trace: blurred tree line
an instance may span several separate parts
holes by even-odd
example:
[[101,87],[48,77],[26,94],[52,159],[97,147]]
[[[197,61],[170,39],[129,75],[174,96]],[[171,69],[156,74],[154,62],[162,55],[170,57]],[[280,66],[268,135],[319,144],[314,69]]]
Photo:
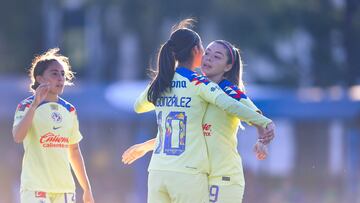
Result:
[[[264,73],[265,77],[254,77],[254,81],[263,84],[275,84],[283,86],[319,86],[326,87],[334,85],[348,86],[360,83],[360,0],[305,0],[301,1],[291,0],[206,0],[190,1],[154,0],[148,2],[141,0],[105,0],[101,1],[89,0],[26,0],[14,0],[10,1],[2,1],[0,9],[0,73],[24,73],[24,69],[28,67],[35,53],[40,53],[52,46],[59,46],[70,59],[79,76],[106,82],[121,79],[116,72],[121,60],[127,60],[120,57],[121,45],[133,37],[137,39],[135,44],[139,50],[136,55],[136,69],[134,79],[146,78],[144,69],[154,63],[156,51],[168,36],[172,24],[183,18],[192,16],[197,18],[198,22],[196,29],[205,39],[207,35],[225,39],[240,47],[246,64],[249,64],[249,70],[262,61],[270,65],[256,71]],[[85,35],[98,39],[100,46],[86,47]],[[49,43],[49,30],[53,22],[61,22],[54,25],[57,38]],[[50,14],[58,12],[61,21],[48,21],[55,18]],[[272,77],[266,77],[268,66],[272,68]],[[209,34],[208,25],[212,25],[215,35]],[[98,30],[87,34],[87,29]],[[215,40],[208,37],[208,41]],[[95,20],[92,26],[91,19]],[[96,61],[97,57],[102,58]]]

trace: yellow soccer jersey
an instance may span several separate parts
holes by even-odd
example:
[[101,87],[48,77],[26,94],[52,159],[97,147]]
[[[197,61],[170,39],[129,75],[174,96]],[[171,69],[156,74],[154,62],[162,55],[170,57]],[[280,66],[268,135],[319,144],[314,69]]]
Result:
[[209,172],[209,167],[205,139],[202,135],[203,134],[202,127],[203,119],[208,103],[215,104],[227,111],[249,122],[264,126],[268,124],[271,120],[257,113],[240,102],[233,99],[223,92],[219,86],[206,78],[184,67],[180,67],[176,69],[173,80],[171,82],[171,89],[156,100],[155,108],[147,99],[148,88],[140,95],[135,104],[135,111],[139,113],[156,109],[157,121],[159,127],[156,140],[156,146],[149,166],[149,170],[163,170],[192,173],[205,172]]
[[199,75],[184,67],[177,68],[171,84],[171,90],[162,95],[157,101],[155,107],[147,99],[148,88],[144,91],[135,103],[135,111],[140,112],[148,111],[155,108],[156,112],[158,127],[158,132],[156,140],[156,144],[148,170],[161,170],[182,172],[195,174],[198,173],[208,173],[209,169],[209,165],[205,141],[202,130],[202,120],[209,102],[215,103],[217,96],[223,93],[217,84],[211,82],[205,77]]
[[[209,176],[210,180],[210,184],[222,185],[223,184],[230,184],[234,183],[244,185],[243,171],[241,158],[237,150],[237,134],[240,123],[240,120],[236,117],[227,113],[213,104],[209,104],[208,108],[204,117],[203,124],[203,128],[204,134],[208,148],[210,167],[210,172]],[[255,111],[259,111],[257,107],[252,102],[243,92],[241,92],[237,86],[226,80],[222,80],[219,85],[223,91],[233,98],[243,103],[247,106]]]
[[[57,102],[44,102],[38,106],[35,112],[32,124],[23,142],[24,150],[24,154],[22,166],[21,181],[21,190],[42,191],[56,193],[75,192],[75,186],[68,157],[68,149],[69,145],[78,143],[82,138],[75,109],[71,104],[60,98]],[[15,114],[14,122],[13,126],[16,126],[22,119],[28,110],[34,98],[34,95],[24,100],[19,104]]]

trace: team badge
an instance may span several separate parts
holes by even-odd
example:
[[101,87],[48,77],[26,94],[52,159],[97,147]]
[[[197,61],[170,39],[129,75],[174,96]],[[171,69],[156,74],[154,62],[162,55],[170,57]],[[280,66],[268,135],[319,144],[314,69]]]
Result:
[[61,123],[62,121],[62,117],[60,113],[58,112],[53,112],[51,116],[51,117],[55,123]]

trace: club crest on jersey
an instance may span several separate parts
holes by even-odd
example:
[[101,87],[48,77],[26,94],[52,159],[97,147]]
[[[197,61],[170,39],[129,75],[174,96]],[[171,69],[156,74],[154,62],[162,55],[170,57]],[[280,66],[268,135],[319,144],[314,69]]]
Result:
[[220,87],[216,86],[212,87],[211,87],[210,91],[213,92],[217,90],[221,90]]
[[55,123],[61,123],[62,121],[62,117],[60,113],[58,112],[53,112],[51,116],[51,117]]

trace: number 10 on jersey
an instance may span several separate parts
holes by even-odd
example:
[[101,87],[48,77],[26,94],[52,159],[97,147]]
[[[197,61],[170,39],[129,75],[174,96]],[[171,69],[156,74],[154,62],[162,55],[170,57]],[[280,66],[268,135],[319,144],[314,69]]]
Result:
[[[162,126],[163,119],[162,115],[162,111],[160,111],[157,116],[157,120],[159,137],[158,145],[157,145],[154,153],[157,154],[161,153],[161,152],[163,148],[163,152],[167,155],[173,155],[178,156],[182,154],[185,150],[186,138],[186,117],[185,112],[178,112],[174,111],[169,113],[166,117],[165,120],[165,135],[163,131],[164,129]],[[178,146],[173,146],[171,141],[175,138],[172,136],[178,136]],[[175,125],[178,125],[178,129],[178,133],[174,135],[173,130],[177,128]]]

